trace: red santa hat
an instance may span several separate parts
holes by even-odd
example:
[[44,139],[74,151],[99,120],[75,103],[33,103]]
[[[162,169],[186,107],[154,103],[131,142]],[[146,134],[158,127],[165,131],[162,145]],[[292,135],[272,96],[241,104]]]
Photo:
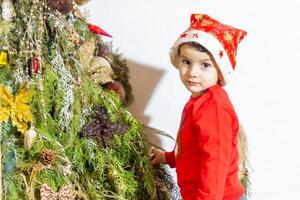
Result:
[[204,14],[192,14],[191,17],[190,27],[186,31],[181,34],[170,50],[170,58],[173,65],[177,68],[179,63],[178,47],[182,44],[188,42],[194,42],[198,43],[207,49],[211,53],[215,60],[224,79],[224,81],[220,84],[225,85],[230,81],[233,70],[235,69],[237,48],[239,43],[246,35],[246,31],[241,30],[228,25],[222,23]]

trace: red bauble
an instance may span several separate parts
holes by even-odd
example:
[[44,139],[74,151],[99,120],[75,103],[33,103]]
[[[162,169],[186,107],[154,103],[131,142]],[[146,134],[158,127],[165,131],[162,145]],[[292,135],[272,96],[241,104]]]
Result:
[[111,90],[117,93],[120,97],[123,103],[124,102],[125,104],[126,100],[126,94],[125,90],[123,86],[120,82],[116,81],[112,82],[109,82],[105,84],[104,83],[104,88],[109,89],[107,90]]
[[32,63],[32,69],[34,73],[38,73],[39,67],[39,61],[37,57],[34,57]]
[[102,29],[98,26],[90,24],[87,24],[90,31],[95,34],[98,34],[109,37],[113,37],[111,35]]
[[39,60],[37,56],[35,56],[29,60],[28,63],[28,73],[31,78],[34,74],[38,73],[39,69]]

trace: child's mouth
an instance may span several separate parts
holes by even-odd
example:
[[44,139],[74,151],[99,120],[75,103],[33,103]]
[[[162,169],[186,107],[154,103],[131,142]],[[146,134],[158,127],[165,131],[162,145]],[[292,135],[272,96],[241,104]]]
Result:
[[198,83],[197,82],[189,81],[187,82],[189,86],[196,86]]

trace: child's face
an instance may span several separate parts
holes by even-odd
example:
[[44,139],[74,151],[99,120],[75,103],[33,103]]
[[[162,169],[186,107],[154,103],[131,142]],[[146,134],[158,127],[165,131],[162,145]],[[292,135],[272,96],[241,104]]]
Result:
[[183,44],[180,48],[180,54],[179,56],[180,62],[178,66],[180,77],[182,82],[185,86],[191,93],[193,97],[198,96],[205,92],[205,90],[214,85],[218,83],[218,73],[216,68],[213,62],[208,54],[203,52],[198,51],[195,47],[193,47],[188,44]]

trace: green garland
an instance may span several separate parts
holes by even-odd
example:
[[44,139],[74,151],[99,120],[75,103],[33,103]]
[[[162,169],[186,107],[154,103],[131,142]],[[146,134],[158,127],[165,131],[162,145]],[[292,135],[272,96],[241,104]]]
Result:
[[[2,199],[7,200],[23,200],[40,199],[41,184],[45,183],[55,192],[59,191],[62,187],[71,183],[74,195],[79,199],[145,199],[149,200],[164,199],[174,191],[175,184],[164,168],[153,169],[150,164],[149,155],[149,146],[140,123],[134,119],[116,93],[104,90],[88,76],[86,66],[82,66],[78,49],[87,41],[94,40],[96,44],[102,43],[101,38],[91,33],[84,18],[74,11],[64,15],[47,8],[48,0],[18,0],[13,3],[16,15],[12,23],[0,19],[0,49],[7,45],[9,56],[9,65],[0,67],[0,84],[8,88],[15,95],[21,86],[26,86],[32,97],[30,105],[33,118],[32,125],[37,135],[31,150],[24,150],[24,136],[17,132],[16,128],[12,126],[11,122],[0,124],[1,139]],[[92,118],[93,109],[99,104],[105,107],[112,123],[125,124],[128,128],[124,134],[115,133],[107,148],[101,150],[95,139],[82,138],[82,131],[84,127]],[[125,61],[117,54],[110,52],[113,57],[111,61],[112,66],[119,69],[124,68],[122,74],[117,74],[128,92],[126,97],[127,103],[132,100],[131,88],[128,81],[128,69]],[[38,55],[39,66],[38,73],[32,72],[30,61]],[[79,43],[73,42],[71,36],[78,39]],[[164,192],[158,187],[167,188]],[[44,150],[49,150],[48,155],[44,153]],[[48,156],[52,159],[47,163]]]

